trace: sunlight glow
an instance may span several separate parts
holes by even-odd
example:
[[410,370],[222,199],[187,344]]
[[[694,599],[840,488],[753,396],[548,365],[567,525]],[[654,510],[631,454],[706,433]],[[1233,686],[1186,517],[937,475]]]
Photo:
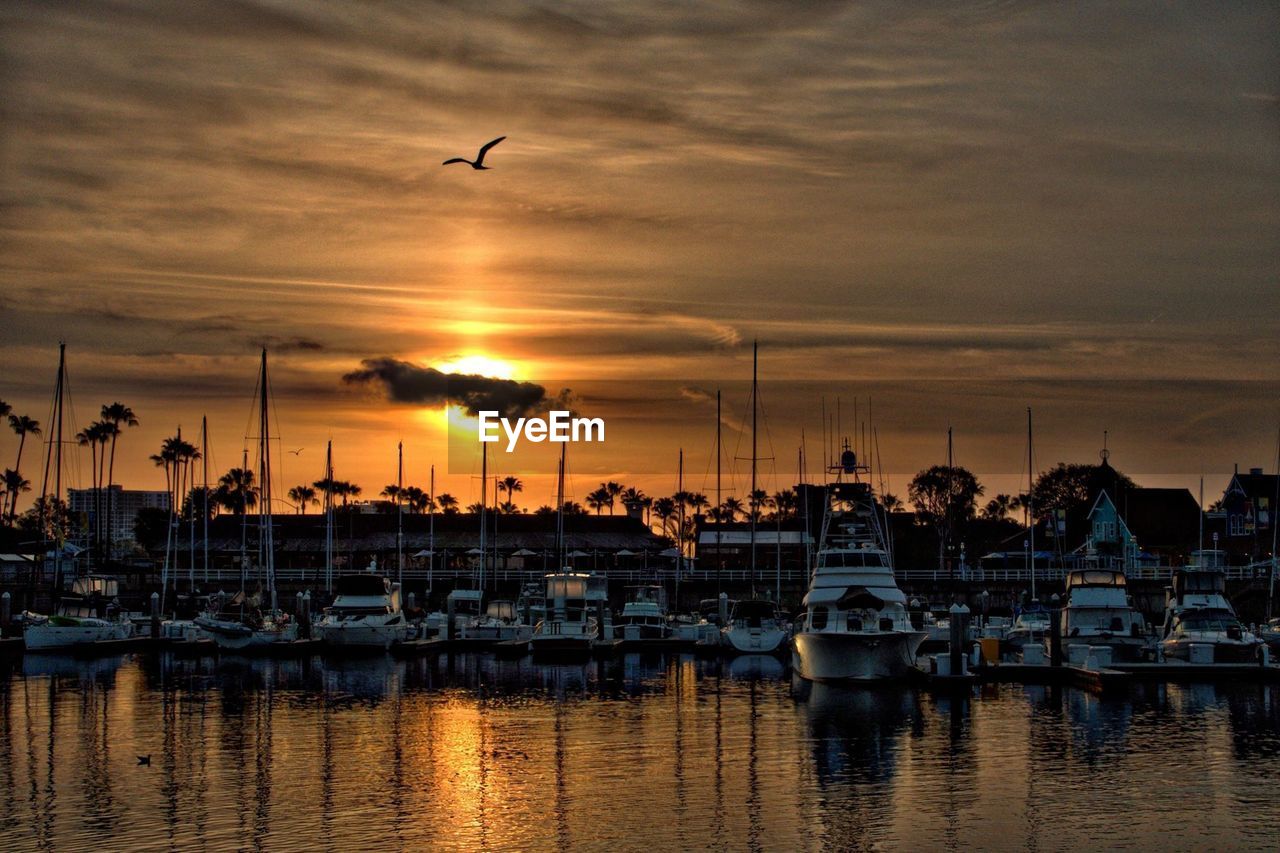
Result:
[[465,356],[457,357],[451,360],[433,363],[432,367],[446,373],[473,374],[501,379],[513,379],[517,378],[516,366],[510,362],[479,354],[471,354]]

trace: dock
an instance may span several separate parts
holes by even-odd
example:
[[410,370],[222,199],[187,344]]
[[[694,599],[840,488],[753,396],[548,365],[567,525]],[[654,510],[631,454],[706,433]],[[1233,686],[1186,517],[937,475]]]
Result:
[[975,666],[962,675],[937,675],[917,666],[911,674],[913,681],[929,689],[939,691],[960,689],[979,684],[1012,684],[1068,686],[1098,692],[1126,689],[1136,681],[1213,683],[1280,683],[1280,664],[1190,664],[1178,662],[1167,663],[1115,663],[1097,670],[1065,663],[1057,667],[1047,664],[1000,663]]

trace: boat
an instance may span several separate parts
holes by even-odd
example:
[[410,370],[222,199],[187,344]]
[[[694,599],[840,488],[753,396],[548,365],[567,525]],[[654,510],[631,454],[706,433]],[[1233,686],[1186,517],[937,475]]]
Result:
[[71,594],[62,596],[52,615],[23,612],[23,638],[26,649],[30,651],[45,651],[83,647],[89,644],[132,639],[135,635],[134,626],[127,613],[120,608],[118,601],[118,583],[115,578],[99,575],[88,575],[73,580]]
[[748,599],[735,602],[729,618],[729,624],[722,628],[720,634],[722,644],[730,651],[747,654],[766,654],[775,653],[781,649],[787,640],[789,624],[779,613],[774,602],[763,599]]
[[1133,662],[1140,659],[1149,642],[1145,620],[1128,597],[1126,577],[1122,569],[1086,568],[1068,572],[1066,583],[1066,602],[1061,611],[1060,623],[1063,646],[1070,652],[1070,646],[1109,647],[1113,660]]
[[594,641],[602,637],[601,618],[607,618],[607,589],[605,576],[575,572],[569,569],[545,575],[547,613],[543,619],[538,622],[530,639],[530,648],[535,653],[588,653]]
[[1164,622],[1158,647],[1164,658],[1199,663],[1229,663],[1252,662],[1258,660],[1264,640],[1250,631],[1240,622],[1225,595],[1225,575],[1221,569],[1195,566],[1174,572],[1172,586],[1167,588]]
[[374,574],[344,575],[337,578],[335,599],[312,628],[314,638],[330,647],[356,649],[389,649],[392,645],[409,639],[414,630],[402,611],[400,584],[394,583],[388,578]]
[[1051,614],[1038,601],[1033,601],[1030,606],[1016,615],[1012,625],[1004,640],[1010,646],[1019,651],[1028,645],[1041,645],[1048,635],[1051,625]]
[[528,641],[533,633],[533,626],[522,621],[515,603],[510,600],[495,599],[487,603],[483,613],[475,617],[465,626],[463,636],[470,639],[489,640],[500,642],[513,641],[517,642]]
[[628,587],[628,598],[618,619],[615,628],[615,633],[625,640],[644,640],[666,639],[671,633],[667,615],[664,589],[657,585],[641,585]]
[[905,677],[915,664],[917,653],[927,634],[911,625],[904,593],[898,588],[881,518],[882,513],[869,482],[870,468],[860,462],[846,441],[839,465],[833,468],[838,480],[827,484],[822,532],[807,594],[803,598],[804,620],[793,639],[793,669],[802,678],[815,681],[870,681]]
[[[196,618],[194,623],[215,642],[219,649],[238,651],[266,650],[275,644],[294,642],[298,636],[298,624],[279,609],[276,602],[274,536],[272,518],[272,480],[269,390],[267,351],[264,347],[261,354],[257,401],[258,480],[259,568],[265,580],[267,598],[264,603],[261,594],[247,596],[244,591],[245,578],[242,573],[242,589],[230,601],[231,607],[239,606],[238,610],[219,607]],[[242,569],[248,569],[248,558],[242,556]]]
[[1266,625],[1259,627],[1259,635],[1262,640],[1270,646],[1273,653],[1280,653],[1280,618],[1272,618]]

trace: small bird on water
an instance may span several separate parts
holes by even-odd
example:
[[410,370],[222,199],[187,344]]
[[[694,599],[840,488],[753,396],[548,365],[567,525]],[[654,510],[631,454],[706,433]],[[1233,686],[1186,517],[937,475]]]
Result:
[[477,170],[485,170],[491,168],[483,165],[483,163],[486,153],[493,147],[505,139],[505,136],[501,136],[487,143],[480,148],[477,156],[474,161],[459,157],[452,158],[443,162],[442,165],[447,165],[457,163],[465,163]]
[[151,758],[150,754],[143,756],[137,756],[137,760],[138,766],[150,766],[151,762]]

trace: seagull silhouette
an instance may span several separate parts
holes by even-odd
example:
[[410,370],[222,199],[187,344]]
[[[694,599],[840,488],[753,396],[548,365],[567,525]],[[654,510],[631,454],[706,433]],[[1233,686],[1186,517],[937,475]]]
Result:
[[292,453],[293,455],[297,456],[301,454],[305,448],[300,448],[296,450],[289,450],[288,452]]
[[151,762],[151,757],[149,753],[148,755],[144,756],[137,756],[137,762],[138,766],[150,766]]
[[483,170],[491,168],[483,165],[483,163],[486,153],[493,147],[505,139],[505,136],[501,136],[487,143],[481,147],[475,161],[471,161],[464,158],[458,157],[452,158],[443,162],[442,165],[447,165],[457,163],[466,163],[476,170]]

